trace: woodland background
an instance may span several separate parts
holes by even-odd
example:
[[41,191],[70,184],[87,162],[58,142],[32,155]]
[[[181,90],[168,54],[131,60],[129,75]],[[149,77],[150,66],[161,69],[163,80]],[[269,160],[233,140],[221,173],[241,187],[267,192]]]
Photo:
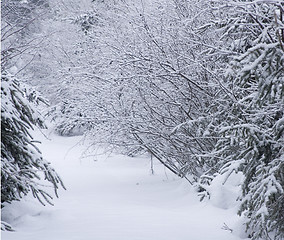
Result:
[[[90,148],[97,145],[132,157],[147,154],[161,162],[166,168],[195,186],[200,199],[210,198],[212,181],[217,178],[224,184],[232,175],[239,175],[242,190],[236,200],[240,202],[239,214],[246,218],[247,235],[253,239],[284,239],[284,64],[284,2],[277,0],[214,0],[210,1],[192,0],[151,0],[134,1],[122,0],[64,1],[34,0],[4,0],[1,4],[2,15],[1,30],[2,83],[1,90],[1,155],[2,207],[31,192],[42,202],[49,202],[51,197],[36,180],[43,177],[56,189],[60,186],[64,187],[63,182],[48,162],[44,160],[29,133],[34,126],[44,127],[44,118],[54,122],[56,132],[63,136],[85,135],[91,141]],[[8,223],[2,222],[2,229],[12,230]]]

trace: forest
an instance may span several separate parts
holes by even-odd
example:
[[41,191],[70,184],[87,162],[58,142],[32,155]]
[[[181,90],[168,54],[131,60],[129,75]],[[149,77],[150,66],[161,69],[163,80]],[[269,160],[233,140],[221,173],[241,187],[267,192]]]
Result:
[[[156,161],[173,175],[185,180],[201,201],[209,201],[214,194],[216,183],[223,186],[237,177],[240,190],[235,198],[238,208],[236,213],[244,219],[246,237],[253,240],[284,240],[284,0],[278,0],[112,0],[57,0],[2,0],[1,5],[1,210],[30,194],[44,205],[53,203],[53,195],[60,197],[59,191],[66,188],[64,182],[50,162],[42,156],[40,143],[32,135],[33,129],[45,129],[52,122],[54,134],[64,137],[84,136],[88,143],[87,150],[94,153],[97,147],[132,158],[146,156]],[[13,225],[2,219],[1,226],[2,231],[13,231]],[[54,192],[44,190],[47,184]]]

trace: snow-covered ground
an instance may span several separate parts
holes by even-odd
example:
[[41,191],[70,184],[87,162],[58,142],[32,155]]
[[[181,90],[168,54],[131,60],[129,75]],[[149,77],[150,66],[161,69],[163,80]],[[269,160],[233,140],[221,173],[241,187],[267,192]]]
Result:
[[[150,175],[150,163],[148,158],[131,158],[119,155],[106,155],[92,156],[85,158],[80,158],[85,146],[78,143],[81,137],[60,137],[53,134],[49,136],[51,140],[46,139],[41,135],[37,134],[36,139],[40,138],[42,142],[41,149],[45,158],[51,162],[64,181],[68,191],[60,190],[60,198],[54,200],[55,206],[42,206],[35,199],[27,198],[20,202],[16,202],[2,211],[2,217],[13,226],[16,232],[2,232],[2,240],[149,240],[239,240],[244,235],[240,227],[240,221],[236,215],[236,208],[232,207],[226,210],[215,206],[209,201],[200,202],[193,189],[185,180],[179,179],[167,171],[156,161],[154,166],[155,174]],[[228,227],[236,229],[232,232],[223,229],[225,223]]]

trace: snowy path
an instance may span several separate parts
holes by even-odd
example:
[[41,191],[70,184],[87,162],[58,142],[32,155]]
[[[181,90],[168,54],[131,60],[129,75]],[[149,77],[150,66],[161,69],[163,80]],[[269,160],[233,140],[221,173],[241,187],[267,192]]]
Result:
[[[176,178],[169,173],[165,174],[164,168],[157,163],[155,167],[155,175],[149,175],[149,160],[145,158],[138,159],[121,156],[108,157],[104,156],[97,157],[97,162],[93,158],[79,159],[83,146],[74,146],[79,137],[64,138],[52,135],[52,142],[41,137],[43,143],[41,147],[44,157],[50,161],[62,177],[68,190],[60,192],[60,198],[54,200],[55,206],[48,206],[44,207],[32,200],[14,204],[8,217],[17,231],[12,233],[6,232],[2,233],[2,240],[145,240],[236,240],[240,238],[222,229],[223,223],[235,225],[236,219],[231,210],[225,210],[214,207],[207,203],[199,203],[198,199],[189,185],[182,180]],[[7,214],[4,210],[3,214],[7,219]]]

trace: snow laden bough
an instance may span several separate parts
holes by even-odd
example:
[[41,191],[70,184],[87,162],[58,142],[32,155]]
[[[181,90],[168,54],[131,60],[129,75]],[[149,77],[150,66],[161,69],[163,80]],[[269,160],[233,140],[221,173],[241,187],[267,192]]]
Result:
[[202,198],[212,196],[211,185],[223,176],[222,188],[226,188],[225,184],[230,175],[243,174],[243,180],[240,184],[242,190],[237,198],[240,202],[239,214],[246,218],[246,233],[252,240],[263,239],[284,240],[284,234],[284,94],[284,1],[219,1],[220,8],[227,17],[222,17],[219,22],[227,19],[219,30],[223,33],[223,38],[232,44],[233,48],[231,58],[224,70],[223,86],[227,88],[229,94],[222,94],[215,105],[216,112],[211,119],[218,139],[214,149],[208,154],[208,158],[217,159],[216,164],[218,171],[214,173],[215,169],[209,169],[213,174],[204,174],[201,178],[200,194]]
[[[65,189],[62,181],[56,172],[50,165],[50,163],[43,159],[40,151],[35,145],[36,141],[34,141],[30,133],[34,126],[44,127],[43,121],[33,105],[28,99],[23,88],[17,80],[7,73],[3,73],[1,79],[2,83],[1,90],[1,151],[1,200],[1,208],[5,207],[5,204],[10,204],[12,201],[19,200],[24,196],[31,192],[33,196],[39,200],[44,206],[47,203],[51,204],[52,197],[48,192],[44,190],[43,186],[40,182],[42,177],[51,184],[51,186],[55,191],[57,197],[57,190],[60,185]],[[1,230],[13,230],[9,224],[1,221]]]

